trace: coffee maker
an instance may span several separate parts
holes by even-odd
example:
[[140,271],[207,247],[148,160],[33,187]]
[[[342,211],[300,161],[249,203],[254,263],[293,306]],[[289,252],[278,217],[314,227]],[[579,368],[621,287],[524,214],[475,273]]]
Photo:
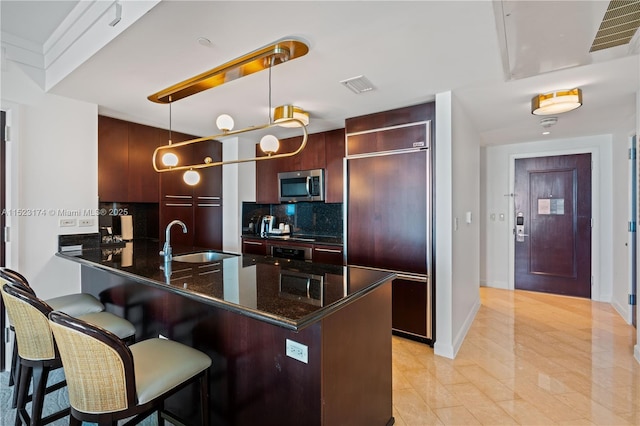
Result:
[[262,237],[267,237],[275,225],[276,221],[276,220],[275,216],[270,215],[266,215],[261,218],[260,235]]

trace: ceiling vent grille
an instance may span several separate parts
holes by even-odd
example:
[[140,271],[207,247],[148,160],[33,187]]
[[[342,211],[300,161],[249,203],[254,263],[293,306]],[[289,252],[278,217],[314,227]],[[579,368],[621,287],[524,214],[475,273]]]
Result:
[[591,47],[590,52],[601,50],[621,45],[628,44],[633,37],[640,25],[640,0],[635,0],[631,1],[611,1],[603,18],[602,22]]
[[340,81],[340,83],[356,94],[359,94],[367,92],[372,91],[374,88],[371,82],[364,76],[360,75],[361,76],[354,77],[344,80]]

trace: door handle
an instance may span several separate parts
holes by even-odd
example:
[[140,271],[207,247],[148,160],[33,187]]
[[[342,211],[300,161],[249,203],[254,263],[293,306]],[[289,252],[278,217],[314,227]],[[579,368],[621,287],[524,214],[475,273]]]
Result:
[[515,227],[516,241],[519,242],[524,242],[524,237],[526,237],[529,235],[524,233],[524,215],[522,212],[518,212],[517,216],[516,217],[516,229]]

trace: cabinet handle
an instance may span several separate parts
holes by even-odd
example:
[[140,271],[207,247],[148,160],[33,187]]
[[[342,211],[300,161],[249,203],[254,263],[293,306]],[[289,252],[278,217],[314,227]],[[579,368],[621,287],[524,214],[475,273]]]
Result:
[[189,195],[165,195],[165,198],[182,199],[190,199],[193,197]]
[[199,272],[198,275],[201,275],[199,276],[215,273],[217,273],[221,271],[220,269],[216,269],[214,270],[203,272]]
[[248,241],[244,241],[244,244],[253,245],[263,245],[263,243],[261,242]]
[[191,203],[166,203],[165,206],[170,207],[190,207],[194,205]]
[[220,207],[221,205],[222,204],[212,203],[198,203],[197,206],[200,207]]
[[204,200],[219,200],[222,198],[218,196],[199,196],[196,198]]
[[342,250],[336,249],[332,249],[318,248],[314,248],[314,250],[321,252],[338,253],[342,253]]

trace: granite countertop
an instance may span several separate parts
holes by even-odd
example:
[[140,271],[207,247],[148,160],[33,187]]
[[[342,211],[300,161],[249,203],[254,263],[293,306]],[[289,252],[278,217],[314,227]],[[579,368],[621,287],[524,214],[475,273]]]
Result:
[[[394,273],[353,266],[340,266],[314,263],[256,255],[230,255],[219,261],[203,263],[190,263],[173,261],[167,266],[159,252],[161,244],[156,241],[143,241],[128,242],[125,248],[94,248],[73,252],[58,252],[56,256],[135,280],[148,285],[165,289],[193,299],[276,325],[297,331],[314,323],[351,302],[363,296],[385,282],[394,278]],[[173,248],[174,256],[201,251],[195,247],[177,247]]]

